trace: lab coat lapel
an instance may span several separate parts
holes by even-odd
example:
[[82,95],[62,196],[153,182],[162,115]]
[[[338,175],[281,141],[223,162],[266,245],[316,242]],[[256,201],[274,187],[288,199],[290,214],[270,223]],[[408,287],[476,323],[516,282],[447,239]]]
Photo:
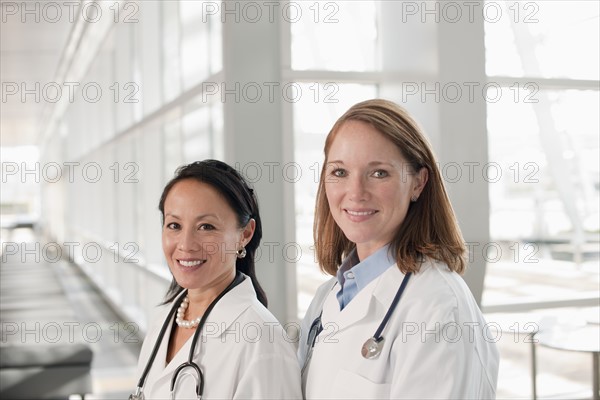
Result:
[[[173,373],[178,366],[187,361],[193,336],[189,338],[179,351],[167,365],[166,362],[166,356],[170,337],[173,326],[173,317],[170,322],[157,354],[155,361],[155,365],[163,367],[162,371],[158,374],[155,385],[158,386],[168,386]],[[167,383],[161,382],[166,379],[168,379]]]
[[323,326],[327,323],[331,322],[336,324],[335,329],[341,331],[361,320],[367,315],[373,298],[372,295],[374,286],[370,284],[359,292],[356,296],[344,309],[340,311],[338,301],[336,295],[339,290],[339,285],[331,291],[323,307],[323,314],[322,318]]
[[[373,295],[386,311],[389,308],[402,282],[404,275],[400,270],[397,265],[394,265],[386,270],[377,280],[376,286],[373,291]],[[406,291],[410,285],[410,279],[406,287]]]
[[[208,317],[201,335],[198,339],[193,358],[196,363],[203,365],[202,356],[205,352],[204,347],[212,345],[219,345],[222,341],[213,339],[218,339],[250,305],[251,300],[251,296],[256,297],[250,278],[246,277],[246,279],[224,296],[215,306]],[[168,379],[167,385],[170,384],[170,380],[174,372],[182,363],[187,362],[193,338],[193,335],[186,342],[172,360],[163,370],[156,381],[156,385],[162,385],[164,379]],[[172,328],[172,321],[171,321],[160,347],[156,359],[157,365],[163,365],[166,361],[166,354],[170,335]]]
[[358,293],[354,299],[341,311],[339,309],[339,303],[336,297],[337,287],[330,293],[323,307],[323,323],[331,322],[335,321],[337,330],[340,331],[358,322],[367,316],[372,308],[374,301],[378,301],[381,305],[381,309],[387,310],[392,302],[404,276],[397,266],[393,265],[377,278]]
[[243,282],[242,282],[216,304],[207,321],[204,329],[202,333],[204,342],[218,338],[226,331],[230,328],[232,324],[236,321],[245,310],[249,308],[253,301],[258,301],[250,278],[246,276]]

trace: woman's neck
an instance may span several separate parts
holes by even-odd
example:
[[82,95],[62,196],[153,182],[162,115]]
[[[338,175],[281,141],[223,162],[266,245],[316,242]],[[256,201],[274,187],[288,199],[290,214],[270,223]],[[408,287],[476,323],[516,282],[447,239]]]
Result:
[[218,277],[215,281],[211,282],[209,286],[202,288],[189,289],[187,295],[189,298],[189,303],[186,315],[186,319],[192,319],[203,314],[209,306],[229,285],[234,280],[236,272],[235,267],[232,270]]

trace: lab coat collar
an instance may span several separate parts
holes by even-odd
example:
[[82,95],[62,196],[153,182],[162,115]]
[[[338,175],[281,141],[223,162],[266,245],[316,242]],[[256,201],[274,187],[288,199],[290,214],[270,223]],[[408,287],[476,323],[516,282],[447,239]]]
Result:
[[334,328],[338,331],[343,330],[361,320],[374,311],[374,301],[378,301],[384,310],[388,309],[404,277],[394,260],[390,260],[391,266],[378,277],[372,281],[356,295],[356,296],[343,310],[339,311],[339,304],[334,293],[330,294],[323,307],[323,324],[335,319],[337,326]]
[[345,273],[350,270],[354,273],[354,277],[356,281],[356,285],[359,291],[366,287],[372,281],[382,274],[386,270],[395,264],[395,260],[393,256],[390,252],[390,245],[388,244],[377,250],[363,261],[359,260],[356,248],[354,248],[342,263],[337,273],[337,278],[341,288],[345,281]]
[[[244,281],[234,288],[222,298],[218,302],[213,309],[206,320],[205,327],[202,331],[201,335],[198,339],[194,353],[194,361],[200,365],[202,361],[199,354],[204,346],[211,345],[206,342],[219,338],[251,304],[253,301],[257,301],[256,294],[250,278],[246,275]],[[194,336],[189,338],[172,360],[165,366],[169,340],[173,325],[172,319],[162,341],[155,362],[156,364],[164,366],[164,370],[160,374],[155,385],[160,385],[159,380],[168,379],[170,380],[176,368],[188,360],[191,344]]]
[[[405,276],[396,263],[392,268],[390,268],[381,275],[372,294],[381,304],[386,311],[392,302]],[[405,289],[405,293],[410,291],[411,283],[415,278],[415,275],[421,273],[426,269],[432,267],[434,262],[431,258],[426,257],[419,260],[421,264],[417,273],[413,273]],[[398,304],[398,308],[402,308],[402,298],[406,295],[404,294]]]
[[377,281],[373,290],[373,297],[382,305],[385,310],[387,310],[392,302],[400,286],[405,275],[400,270],[396,263],[395,265],[384,272]]

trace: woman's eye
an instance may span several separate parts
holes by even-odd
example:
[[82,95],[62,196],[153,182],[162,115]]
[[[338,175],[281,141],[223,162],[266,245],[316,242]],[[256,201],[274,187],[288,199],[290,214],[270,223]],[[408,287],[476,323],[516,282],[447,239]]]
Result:
[[388,172],[384,170],[377,170],[373,172],[373,176],[376,178],[383,178],[389,176]]
[[199,227],[199,230],[213,230],[216,228],[212,225],[207,223],[203,224],[202,223]]
[[167,224],[166,223],[165,227],[172,230],[179,229],[180,227],[180,225],[178,223],[172,222]]
[[346,170],[342,169],[334,169],[331,174],[336,177],[345,177],[347,173]]

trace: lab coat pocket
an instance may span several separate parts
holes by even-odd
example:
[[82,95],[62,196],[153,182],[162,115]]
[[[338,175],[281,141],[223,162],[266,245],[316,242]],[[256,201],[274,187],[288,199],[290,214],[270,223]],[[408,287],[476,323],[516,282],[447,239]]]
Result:
[[387,383],[376,383],[356,373],[345,370],[339,370],[334,381],[332,393],[336,398],[353,399],[389,399],[391,384]]

